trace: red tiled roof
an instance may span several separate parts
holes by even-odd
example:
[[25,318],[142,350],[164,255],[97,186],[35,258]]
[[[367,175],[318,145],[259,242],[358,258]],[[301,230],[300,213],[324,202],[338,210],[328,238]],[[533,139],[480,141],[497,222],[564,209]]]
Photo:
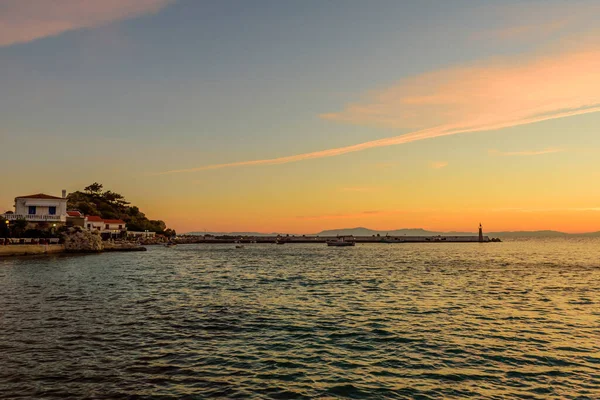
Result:
[[41,193],[37,194],[36,194],[24,196],[18,196],[15,198],[21,198],[40,199],[64,199],[61,197],[52,196]]
[[123,224],[124,226],[125,222],[123,220],[117,219],[102,219],[101,217],[97,216],[87,216],[88,223],[89,222],[101,222],[107,224]]
[[67,215],[71,217],[81,217],[84,215],[81,212],[77,211],[67,211]]
[[125,224],[125,222],[119,219],[115,220],[114,219],[112,220],[108,219],[103,221],[105,222],[103,223],[110,224]]

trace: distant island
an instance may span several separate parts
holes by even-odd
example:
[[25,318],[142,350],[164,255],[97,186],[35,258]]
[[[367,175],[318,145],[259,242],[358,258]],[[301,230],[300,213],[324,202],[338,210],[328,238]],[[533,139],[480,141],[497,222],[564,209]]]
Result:
[[[391,230],[374,230],[363,227],[355,227],[320,231],[322,232],[306,235],[313,236],[386,236],[436,236],[440,235],[455,236],[472,236],[478,234],[474,232],[454,232],[456,231],[444,232],[430,231],[419,228],[410,228]],[[529,237],[546,238],[575,237],[600,237],[600,231],[595,232],[572,234],[558,231],[548,230],[542,230],[538,231],[512,231],[486,232],[486,234],[492,237],[505,238],[525,238]],[[202,235],[225,236],[244,236],[255,237],[268,236],[287,235],[283,233],[238,232],[190,232],[186,235]]]

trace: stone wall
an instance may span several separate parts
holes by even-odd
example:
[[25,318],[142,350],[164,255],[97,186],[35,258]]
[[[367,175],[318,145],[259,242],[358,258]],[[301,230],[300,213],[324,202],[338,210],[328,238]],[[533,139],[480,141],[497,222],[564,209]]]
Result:
[[65,252],[65,246],[57,244],[51,245],[6,245],[0,246],[0,257],[5,256],[11,256],[30,255],[60,253]]

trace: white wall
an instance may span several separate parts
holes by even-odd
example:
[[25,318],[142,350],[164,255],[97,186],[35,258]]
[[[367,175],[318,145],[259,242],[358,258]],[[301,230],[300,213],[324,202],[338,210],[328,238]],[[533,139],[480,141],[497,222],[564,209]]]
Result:
[[36,207],[36,215],[49,215],[49,207],[53,206],[56,207],[56,216],[65,216],[67,209],[67,199],[39,199],[21,198],[17,198],[15,205],[15,214],[24,215],[28,215],[29,212],[28,207],[31,205]]
[[95,222],[85,220],[85,228],[91,230],[103,230],[104,228],[104,223],[102,222]]

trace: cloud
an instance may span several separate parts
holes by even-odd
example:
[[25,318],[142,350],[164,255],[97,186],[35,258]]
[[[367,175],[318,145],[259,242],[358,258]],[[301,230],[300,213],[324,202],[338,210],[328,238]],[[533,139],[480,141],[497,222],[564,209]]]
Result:
[[442,161],[438,161],[440,162],[435,162],[431,163],[431,168],[436,169],[440,169],[445,167],[448,166],[448,162]]
[[342,123],[400,129],[413,128],[413,132],[397,136],[347,146],[276,158],[216,164],[187,169],[165,171],[160,174],[202,171],[229,167],[273,165],[334,156],[380,147],[410,143],[416,141],[464,133],[497,130],[554,119],[600,112],[600,47],[597,42],[581,41],[587,44],[582,47],[577,43],[575,48],[555,50],[547,54],[536,53],[518,57],[500,58],[431,72],[404,79],[394,85],[374,92],[361,102],[350,104],[340,111],[321,115],[323,119]]
[[112,22],[157,12],[175,0],[52,0],[0,0],[0,46],[8,46],[20,43],[24,43],[78,29],[96,27]]
[[485,4],[478,10],[484,14],[494,16],[494,24],[483,31],[475,32],[471,37],[472,39],[489,41],[491,40],[529,42],[546,39],[569,32],[582,32],[595,28],[597,24],[596,20],[600,7],[595,0],[588,1],[580,0],[573,4],[575,2],[546,2],[543,7],[533,1],[528,4],[521,2],[513,5],[503,4]]
[[504,152],[496,150],[490,150],[487,152],[491,155],[502,156],[531,156],[547,154],[556,153],[565,151],[564,149],[554,148],[548,148],[543,150],[531,151],[526,151]]
[[600,105],[600,76],[597,72],[600,67],[600,46],[555,52],[549,55],[534,54],[525,57],[497,58],[484,62],[436,71],[405,79],[390,87],[377,91],[361,102],[349,104],[343,111],[321,115],[324,119],[360,125],[371,125],[389,128],[405,128],[422,129],[434,126],[437,131],[450,131],[479,130],[496,126],[514,126],[532,120],[551,119],[565,112],[579,110]]

